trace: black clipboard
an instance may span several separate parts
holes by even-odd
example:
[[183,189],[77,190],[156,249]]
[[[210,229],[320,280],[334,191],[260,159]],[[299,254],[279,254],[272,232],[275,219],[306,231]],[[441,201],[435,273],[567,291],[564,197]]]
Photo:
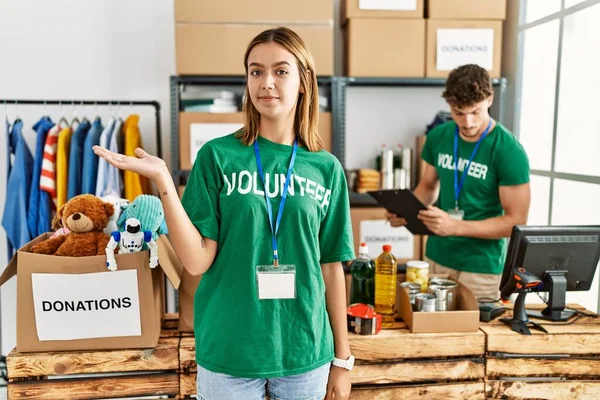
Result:
[[410,189],[390,189],[388,190],[369,191],[368,194],[376,200],[378,204],[390,212],[395,214],[407,220],[406,228],[412,233],[418,235],[435,235],[417,217],[420,210],[426,210],[427,208],[414,194]]

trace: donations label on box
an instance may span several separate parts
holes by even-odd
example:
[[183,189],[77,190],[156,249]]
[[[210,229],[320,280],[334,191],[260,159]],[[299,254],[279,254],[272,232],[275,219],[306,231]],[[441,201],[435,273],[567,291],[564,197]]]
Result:
[[359,0],[359,9],[364,10],[394,10],[409,11],[413,11],[417,9],[417,0]]
[[122,270],[122,271],[78,274],[59,274],[35,273],[31,274],[37,334],[40,341],[86,339],[108,337],[141,336],[141,325],[137,270]]
[[360,222],[360,241],[367,243],[369,250],[369,257],[374,260],[381,254],[383,245],[388,244],[392,246],[392,253],[397,259],[408,258],[413,258],[418,256],[414,254],[414,236],[407,228],[403,227],[394,228],[385,220],[364,220]]
[[194,123],[190,125],[190,162],[193,166],[198,152],[205,143],[213,139],[231,134],[241,129],[245,125],[238,123]]
[[464,64],[476,64],[490,71],[493,67],[494,41],[494,29],[437,29],[436,46],[436,68],[440,71],[449,71]]

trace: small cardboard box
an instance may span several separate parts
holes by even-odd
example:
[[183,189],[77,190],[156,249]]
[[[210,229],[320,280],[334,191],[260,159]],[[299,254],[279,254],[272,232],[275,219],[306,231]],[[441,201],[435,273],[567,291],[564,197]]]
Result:
[[369,248],[370,257],[374,260],[381,254],[383,244],[391,244],[393,253],[397,260],[398,264],[403,264],[411,260],[420,259],[421,251],[421,239],[420,235],[414,235],[408,231],[405,227],[393,228],[389,224],[385,219],[385,209],[378,207],[351,207],[351,215],[355,248],[355,254],[358,254],[358,248],[361,242],[366,242]]
[[[180,159],[180,168],[183,170],[188,170],[192,168],[194,162],[198,151],[205,142],[220,136],[231,134],[243,126],[243,113],[239,112],[235,113],[211,113],[189,112],[180,112],[179,127],[180,139],[179,143]],[[331,112],[319,112],[319,120],[318,131],[323,141],[325,150],[332,152],[332,125]]]
[[502,20],[506,19],[506,13],[507,5],[506,0],[427,0],[427,17],[433,19],[450,19],[497,20]]
[[[179,288],[179,324],[178,329],[182,332],[194,332],[194,300],[195,292],[201,280],[202,275],[194,276],[188,273],[184,268],[183,271]],[[179,197],[181,198],[185,189],[185,185],[181,185],[178,189]]]
[[179,292],[179,330],[183,332],[194,332],[194,299],[196,290],[201,280],[202,275],[197,276],[193,276],[184,269],[182,276]]
[[196,157],[197,152],[205,142],[211,139],[233,133],[238,129],[243,126],[243,115],[241,112],[233,113],[211,113],[189,112],[180,112],[179,125],[179,135],[180,167],[183,171],[191,169]]
[[426,77],[446,78],[451,70],[461,65],[468,64],[477,64],[487,69],[492,78],[497,78],[501,76],[502,41],[502,21],[445,20],[431,20],[427,21],[427,52]]
[[17,351],[24,352],[141,348],[151,348],[157,345],[161,329],[161,322],[164,311],[164,272],[175,288],[179,287],[181,273],[183,269],[167,237],[163,235],[157,241],[160,266],[153,269],[148,267],[149,251],[130,254],[115,254],[119,270],[112,272],[106,269],[106,256],[76,257],[64,257],[36,254],[29,252],[33,245],[49,237],[48,233],[38,237],[19,249],[0,278],[0,285],[17,274]]
[[453,311],[437,312],[414,312],[411,304],[407,289],[401,288],[397,293],[400,297],[399,301],[400,311],[400,315],[406,324],[413,333],[430,333],[453,332],[476,332],[479,328],[479,306],[472,292],[465,286],[458,282],[457,305],[457,310]]
[[[245,75],[244,57],[247,47],[253,38],[261,32],[279,26],[275,24],[257,24],[183,23],[176,23],[176,70],[178,75]],[[306,24],[286,24],[287,27],[295,31],[305,42],[314,59],[316,73],[320,76],[332,76],[334,69],[334,50],[333,46],[334,36],[333,24],[310,25]]]
[[380,19],[352,18],[346,26],[346,41],[347,51],[346,58],[346,72],[347,76],[388,77],[425,77],[425,19]]
[[388,0],[341,0],[342,16],[342,20],[357,18],[374,18],[378,19],[389,18],[424,18],[424,0],[396,0],[392,1]]
[[314,22],[328,22],[333,20],[333,12],[334,8],[332,0],[315,0],[291,1],[269,0],[255,0],[251,2],[240,0],[221,0],[213,2],[202,0],[175,0],[175,22],[211,22],[215,23],[234,22],[258,22],[263,23],[267,21],[281,23]]

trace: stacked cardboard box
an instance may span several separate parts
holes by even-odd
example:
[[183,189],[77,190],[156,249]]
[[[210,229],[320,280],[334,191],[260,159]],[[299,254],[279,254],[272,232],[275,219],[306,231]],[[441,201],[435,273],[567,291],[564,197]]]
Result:
[[257,0],[250,2],[239,0],[222,0],[215,2],[188,0],[175,0],[176,37],[176,66],[178,75],[244,75],[245,71],[243,57],[248,44],[260,31],[279,26],[285,26],[293,30],[303,38],[313,55],[315,61],[317,74],[325,76],[333,75],[333,0],[306,0],[301,2],[270,0]]
[[342,19],[344,27],[346,47],[346,72],[347,76],[365,77],[425,77],[425,35],[424,0],[342,0]]
[[427,54],[426,77],[445,78],[452,69],[461,65],[475,63],[487,69],[492,77],[501,77],[502,33],[503,21],[506,17],[506,0],[427,0]]

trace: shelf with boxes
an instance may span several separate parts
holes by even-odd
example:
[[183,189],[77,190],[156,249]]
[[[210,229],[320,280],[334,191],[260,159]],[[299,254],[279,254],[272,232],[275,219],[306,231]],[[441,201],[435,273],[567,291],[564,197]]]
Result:
[[390,76],[423,78],[446,77],[450,70],[462,64],[476,63],[488,69],[491,77],[501,77],[502,37],[503,22],[506,18],[506,0],[400,0],[396,1],[368,0],[343,0],[341,19],[346,50],[345,74],[349,76]]
[[[245,77],[237,75],[233,76],[222,75],[216,76],[172,76],[170,80],[171,132],[171,164],[172,176],[177,186],[185,185],[198,150],[206,140],[233,132],[242,126],[243,120],[241,109],[241,103],[245,85]],[[340,113],[337,107],[341,77],[318,77],[320,110],[319,119],[319,132],[324,143],[325,149],[336,155],[341,153],[340,144],[335,133],[338,122],[334,117]],[[217,107],[216,112],[211,111],[211,107]]]
[[189,0],[175,0],[176,75],[241,75],[245,73],[243,59],[247,44],[261,31],[279,26],[286,26],[299,34],[311,49],[315,62],[317,75],[334,76],[333,0],[306,0],[301,2],[268,0],[256,0],[252,2],[237,0],[223,0],[216,2]]

